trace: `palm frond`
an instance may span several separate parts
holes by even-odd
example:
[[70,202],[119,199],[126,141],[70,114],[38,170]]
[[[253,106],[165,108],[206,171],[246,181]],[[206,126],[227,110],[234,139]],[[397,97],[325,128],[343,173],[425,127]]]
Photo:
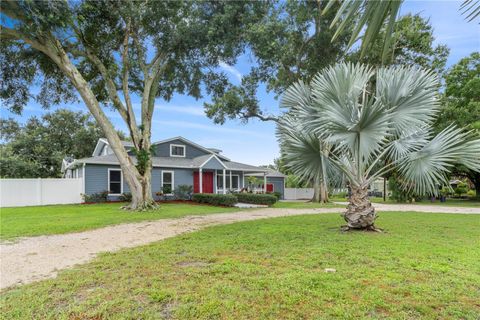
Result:
[[402,132],[414,132],[431,123],[435,116],[439,108],[437,89],[439,84],[437,75],[431,71],[412,67],[404,67],[394,66],[380,69],[377,74],[376,91],[376,95],[391,115],[393,120],[392,125],[396,130],[396,134],[402,134]]
[[407,156],[398,162],[398,166],[399,172],[405,180],[404,187],[410,189],[420,194],[430,193],[437,194],[439,186],[447,184],[447,180],[446,175],[454,165],[458,163],[463,164],[468,168],[476,171],[480,171],[480,139],[473,139],[471,132],[464,132],[460,129],[453,126],[449,126],[426,144],[420,150],[407,154]]
[[280,101],[280,107],[289,108],[295,108],[308,106],[312,104],[311,96],[311,92],[310,87],[301,80],[299,80],[293,84],[284,92]]
[[310,180],[324,181],[328,184],[337,186],[341,176],[335,168],[331,164],[328,157],[328,145],[312,133],[300,130],[301,125],[295,117],[290,114],[286,114],[280,118],[277,127],[277,136],[279,140],[281,148],[282,156],[285,162],[286,167],[303,180],[309,181]]
[[[335,41],[341,34],[345,32],[348,27],[353,25],[352,34],[347,48],[351,48],[354,43],[360,38],[360,33],[364,30],[362,38],[361,51],[362,58],[376,39],[382,28],[385,27],[384,46],[382,57],[385,62],[388,55],[387,53],[392,51],[392,37],[397,16],[403,0],[379,0],[375,1],[361,0],[345,0],[339,8],[335,17],[330,26],[332,28],[336,25],[336,31],[331,40]],[[330,0],[323,12],[328,12],[337,0]]]
[[473,21],[474,20],[480,16],[480,1],[476,0],[464,0],[460,7],[461,14],[465,16],[465,19],[469,22]]

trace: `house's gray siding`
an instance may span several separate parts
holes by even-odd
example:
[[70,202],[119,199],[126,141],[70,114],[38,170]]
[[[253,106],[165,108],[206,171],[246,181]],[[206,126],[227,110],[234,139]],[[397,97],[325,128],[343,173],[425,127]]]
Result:
[[[85,168],[85,193],[88,194],[98,193],[109,189],[108,182],[108,169],[120,169],[120,166],[112,165],[99,165],[87,164]],[[123,178],[123,192],[125,193],[130,192],[128,185]],[[111,200],[115,200],[119,197],[115,196],[110,196],[109,199]]]
[[161,179],[162,178],[161,171],[173,171],[174,173],[174,189],[175,189],[180,185],[192,185],[193,187],[193,170],[191,169],[168,168],[167,168],[154,168],[154,171],[158,171],[159,182],[159,186],[157,190],[152,191],[156,192],[160,191],[161,185],[162,184]]
[[204,155],[209,153],[194,146],[184,142],[180,140],[174,140],[163,143],[154,146],[155,150],[155,155],[159,157],[170,157],[170,145],[172,144],[181,145],[185,145],[186,147],[185,152],[186,158],[193,158]]
[[224,166],[215,158],[210,159],[202,168],[205,169],[223,170],[224,168]]
[[[85,193],[88,194],[98,193],[108,189],[108,168],[119,169],[121,166],[109,165],[97,165],[87,164],[85,168]],[[152,185],[152,193],[155,197],[155,193],[161,191],[162,180],[161,171],[165,170],[170,171],[174,171],[174,189],[180,185],[193,185],[193,170],[189,169],[167,168],[153,168],[151,181]],[[124,178],[123,183],[123,192],[131,192]],[[119,197],[111,196],[108,198],[113,201]]]

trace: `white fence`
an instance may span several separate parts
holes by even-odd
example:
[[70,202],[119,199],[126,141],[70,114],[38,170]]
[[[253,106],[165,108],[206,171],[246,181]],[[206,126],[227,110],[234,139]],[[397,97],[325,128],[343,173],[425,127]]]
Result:
[[307,199],[309,200],[313,198],[314,193],[314,189],[312,188],[285,188],[284,198],[287,200],[302,200]]
[[33,206],[37,205],[58,204],[70,204],[82,202],[81,194],[83,191],[83,179],[79,178],[71,179],[42,179],[0,179],[0,207]]

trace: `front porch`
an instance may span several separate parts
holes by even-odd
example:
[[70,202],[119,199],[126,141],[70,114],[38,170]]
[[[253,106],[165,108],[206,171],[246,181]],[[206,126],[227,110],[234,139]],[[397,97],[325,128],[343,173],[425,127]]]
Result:
[[[225,194],[230,191],[239,192],[248,187],[248,185],[245,181],[246,175],[247,172],[243,171],[224,169],[219,170],[217,169],[207,169],[201,168],[193,172],[193,185],[194,193],[208,193]],[[255,186],[253,189],[254,192],[267,192],[267,178],[266,173],[261,173],[263,176],[263,184],[259,187]]]

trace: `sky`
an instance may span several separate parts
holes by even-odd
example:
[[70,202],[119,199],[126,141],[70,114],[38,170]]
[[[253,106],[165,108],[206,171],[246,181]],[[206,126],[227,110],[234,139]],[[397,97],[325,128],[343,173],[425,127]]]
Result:
[[[271,122],[263,122],[254,119],[245,124],[237,120],[229,120],[223,125],[215,125],[212,120],[205,116],[203,110],[203,102],[209,100],[196,100],[188,96],[176,95],[168,102],[157,100],[152,127],[152,142],[178,136],[182,136],[206,147],[214,147],[222,150],[224,155],[235,161],[255,165],[264,165],[273,163],[274,158],[279,157],[279,149],[275,134],[275,125]],[[461,1],[407,1],[401,7],[401,15],[409,13],[420,13],[424,18],[429,18],[434,30],[435,44],[446,44],[450,49],[450,55],[448,59],[447,66],[455,64],[462,58],[475,51],[480,51],[480,27],[478,23],[466,22],[458,11]],[[13,117],[23,123],[32,116],[39,117],[43,114],[58,108],[69,108],[76,111],[80,110],[88,111],[82,103],[56,106],[48,110],[44,110],[36,103],[32,101],[27,106],[20,117],[1,109],[1,118]],[[234,67],[223,63],[219,67],[227,73],[232,82],[238,84],[242,80],[242,75],[247,74],[250,66],[250,60],[248,56],[242,56]],[[264,88],[260,88],[258,96],[262,110],[268,113],[279,113],[278,101],[273,94],[266,93]],[[128,132],[119,115],[112,111],[106,111],[116,128]],[[139,99],[134,98],[134,102],[138,108]]]

